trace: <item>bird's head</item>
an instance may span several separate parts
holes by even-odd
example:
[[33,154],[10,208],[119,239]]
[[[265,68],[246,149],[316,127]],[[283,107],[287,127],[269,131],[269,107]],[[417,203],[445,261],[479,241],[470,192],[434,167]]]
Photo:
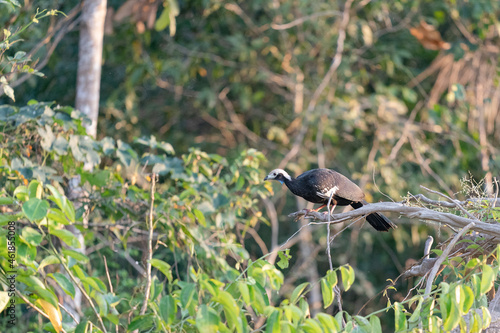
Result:
[[290,182],[291,178],[288,173],[284,170],[280,169],[274,169],[266,176],[264,180],[274,180],[278,181],[282,184],[284,183],[285,179],[289,180]]

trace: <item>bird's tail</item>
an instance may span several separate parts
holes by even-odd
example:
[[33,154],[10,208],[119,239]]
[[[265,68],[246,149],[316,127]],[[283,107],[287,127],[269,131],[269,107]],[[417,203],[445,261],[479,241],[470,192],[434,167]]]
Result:
[[[367,222],[372,226],[378,231],[387,231],[392,228],[397,228],[397,225],[396,225],[386,217],[382,214],[378,213],[373,213],[365,217],[367,221]],[[351,205],[354,209],[361,208],[364,204],[360,202],[353,202],[355,203],[351,203]]]

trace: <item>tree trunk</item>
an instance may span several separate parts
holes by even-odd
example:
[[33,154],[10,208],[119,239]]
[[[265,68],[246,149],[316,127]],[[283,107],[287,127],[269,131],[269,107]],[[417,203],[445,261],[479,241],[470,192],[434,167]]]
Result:
[[103,37],[106,12],[106,0],[85,0],[83,4],[80,27],[79,51],[79,55],[77,79],[77,87],[75,107],[90,118],[91,124],[87,126],[87,133],[95,138],[97,131],[97,125],[99,102],[99,96],[101,72]]

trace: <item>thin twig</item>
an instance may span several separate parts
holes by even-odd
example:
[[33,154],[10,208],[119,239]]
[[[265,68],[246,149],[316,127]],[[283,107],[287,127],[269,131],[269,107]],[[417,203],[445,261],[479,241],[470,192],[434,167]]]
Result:
[[479,221],[475,216],[470,213],[461,205],[459,201],[451,198],[443,193],[429,189],[421,185],[420,187],[431,193],[439,195],[443,197],[456,204],[457,207],[471,219]]
[[22,293],[17,290],[16,289],[16,293],[19,297],[36,311],[49,320],[50,318],[47,314],[37,307],[32,303],[31,303],[29,299],[25,297]]
[[60,303],[58,303],[59,307],[65,311],[73,320],[76,324],[79,324],[79,322],[75,316],[74,316],[72,312],[67,309]]
[[436,261],[430,273],[427,281],[424,295],[424,299],[427,299],[430,295],[435,277],[440,267],[443,262],[448,256],[450,252],[457,242],[467,231],[475,226],[475,222],[471,222],[460,231],[455,236],[450,242],[441,255]]
[[334,10],[329,10],[331,11],[325,11],[317,13],[316,13],[302,17],[288,23],[282,24],[277,24],[275,23],[271,24],[271,28],[275,30],[283,30],[291,28],[298,25],[302,24],[306,21],[315,19],[324,16],[338,16],[342,15],[342,13],[338,11]]
[[107,331],[101,316],[100,315],[95,306],[91,298],[85,290],[81,285],[81,284],[75,277],[66,264],[59,255],[52,243],[51,245],[52,249],[58,258],[62,266],[64,267],[73,283],[77,286],[88,302],[97,318],[101,327],[101,330],[105,333],[107,333]]
[[153,226],[154,201],[155,188],[157,175],[154,172],[151,177],[151,189],[150,193],[151,199],[149,214],[148,219],[148,223],[147,223],[149,231],[148,242],[146,270],[146,278],[147,280],[145,293],[145,297],[140,313],[142,315],[144,315],[146,311],[149,298],[150,291],[151,285],[151,262],[152,258]]
[[107,262],[106,256],[103,256],[105,268],[106,274],[108,281],[108,282],[110,289],[111,294],[114,294],[112,282],[111,284],[111,281],[108,267]]

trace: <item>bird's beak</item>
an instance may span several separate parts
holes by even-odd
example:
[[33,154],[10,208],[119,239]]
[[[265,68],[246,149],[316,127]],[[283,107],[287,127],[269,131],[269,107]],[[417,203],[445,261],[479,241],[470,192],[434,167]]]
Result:
[[267,175],[264,179],[264,181],[268,180],[268,176]]

